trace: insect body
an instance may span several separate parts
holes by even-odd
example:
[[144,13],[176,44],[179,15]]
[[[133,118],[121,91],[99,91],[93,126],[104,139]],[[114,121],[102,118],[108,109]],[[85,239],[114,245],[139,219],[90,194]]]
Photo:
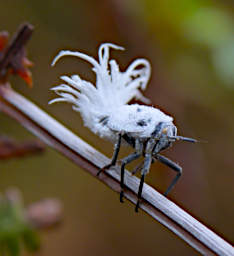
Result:
[[132,98],[137,98],[146,103],[150,102],[141,93],[139,89],[145,89],[150,76],[150,65],[148,61],[144,59],[137,59],[129,66],[125,72],[121,72],[115,60],[109,60],[109,52],[110,48],[121,50],[124,48],[109,43],[105,43],[100,46],[98,54],[99,56],[99,62],[87,55],[79,52],[61,51],[52,63],[53,66],[59,58],[66,55],[79,57],[87,61],[93,65],[93,70],[96,74],[96,86],[82,79],[77,75],[69,76],[62,76],[61,78],[65,83],[51,89],[61,96],[49,102],[52,103],[62,101],[73,103],[73,109],[80,112],[85,125],[100,136],[115,142],[115,147],[113,156],[110,164],[102,168],[98,173],[112,166],[116,165],[119,151],[123,140],[132,147],[136,151],[121,160],[121,174],[120,183],[121,187],[120,200],[123,203],[124,189],[124,170],[126,165],[142,156],[144,157],[144,161],[141,167],[141,178],[138,193],[138,201],[135,210],[138,211],[141,198],[145,175],[148,173],[152,162],[157,160],[173,169],[177,174],[164,194],[167,195],[176,183],[181,175],[183,169],[175,163],[158,153],[167,148],[176,140],[182,140],[192,142],[196,142],[196,140],[180,136],[177,136],[177,129],[173,122],[173,118],[167,115],[158,109],[149,106],[134,104],[131,105],[127,104]]

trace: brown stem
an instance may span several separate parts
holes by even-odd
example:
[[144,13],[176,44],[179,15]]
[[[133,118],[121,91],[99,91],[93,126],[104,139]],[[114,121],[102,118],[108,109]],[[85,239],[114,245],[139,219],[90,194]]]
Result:
[[7,71],[8,66],[12,60],[20,51],[25,45],[30,38],[32,34],[33,30],[33,26],[31,24],[27,23],[21,25],[16,33],[13,37],[9,45],[6,49],[4,53],[3,57],[0,61],[0,77],[4,77]]
[[[0,85],[0,110],[16,120],[50,146],[57,150],[76,164],[104,183],[110,188],[116,192],[120,192],[120,173],[119,169],[109,169],[97,176],[96,175],[99,169],[109,163],[108,159],[66,128],[35,105],[6,85]],[[147,184],[145,184],[143,190],[140,208],[169,229],[201,253],[205,255],[234,255],[234,251],[232,246],[216,234],[187,213]],[[137,201],[137,193],[139,185],[139,179],[126,171],[126,184],[125,197],[135,205]]]

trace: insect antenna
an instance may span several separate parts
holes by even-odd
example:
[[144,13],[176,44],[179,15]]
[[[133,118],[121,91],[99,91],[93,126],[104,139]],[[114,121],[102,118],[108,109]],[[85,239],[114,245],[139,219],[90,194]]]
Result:
[[176,136],[177,141],[178,140],[181,140],[193,143],[197,143],[198,141],[198,140],[191,138],[180,136]]
[[176,140],[180,140],[188,142],[194,143],[201,142],[195,139],[181,136],[168,136],[168,138],[174,141]]

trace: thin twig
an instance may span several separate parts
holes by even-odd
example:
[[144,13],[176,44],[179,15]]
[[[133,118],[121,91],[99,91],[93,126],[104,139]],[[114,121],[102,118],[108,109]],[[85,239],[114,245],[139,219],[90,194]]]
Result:
[[9,45],[6,49],[4,53],[3,57],[0,62],[0,77],[4,76],[7,71],[9,65],[12,60],[22,49],[31,37],[33,31],[33,27],[31,24],[27,23],[25,23],[20,26],[17,32],[13,37]]
[[[110,188],[116,192],[120,192],[120,180],[119,169],[111,169],[104,172],[97,176],[96,175],[100,167],[104,166],[110,161],[103,155],[97,151],[39,108],[28,100],[10,88],[10,85],[0,85],[0,110],[16,120],[50,146],[57,150],[76,164],[104,183]],[[145,184],[142,195],[143,199],[140,207],[148,214],[168,228],[202,254],[207,255],[234,255],[234,251],[232,246],[224,240],[176,205],[147,184]],[[137,192],[139,184],[139,179],[126,171],[126,184],[125,197],[135,205],[137,200]]]
[[0,135],[0,160],[8,160],[12,158],[18,157],[22,157],[26,156],[30,154],[37,154],[42,153],[45,149],[45,147],[43,143],[39,140],[32,140],[21,142],[17,142],[17,141],[13,139],[8,137],[9,136]]
[[32,78],[31,73],[28,68],[34,64],[27,59],[25,46],[32,34],[33,30],[33,26],[29,23],[25,23],[20,26],[17,31],[12,38],[12,39],[8,45],[8,32],[4,31],[0,33],[0,42],[1,46],[0,57],[0,79],[1,83],[6,83],[10,73],[19,75],[31,88],[32,84]]

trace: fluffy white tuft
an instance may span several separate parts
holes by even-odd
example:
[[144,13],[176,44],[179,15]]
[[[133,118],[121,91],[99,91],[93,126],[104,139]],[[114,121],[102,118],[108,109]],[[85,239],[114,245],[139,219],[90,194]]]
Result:
[[63,102],[68,102],[73,104],[73,108],[81,113],[83,119],[86,126],[88,126],[94,133],[98,132],[96,123],[103,117],[108,116],[116,110],[127,103],[134,98],[139,99],[148,104],[149,100],[142,95],[139,89],[145,90],[149,79],[151,71],[150,63],[145,59],[137,59],[130,64],[126,71],[121,72],[116,61],[112,59],[110,61],[110,48],[118,50],[125,50],[121,47],[110,43],[104,43],[99,47],[98,54],[99,62],[92,57],[80,52],[62,51],[56,56],[52,63],[52,67],[62,56],[75,56],[85,60],[93,65],[93,70],[96,74],[96,86],[89,82],[82,79],[77,75],[72,75],[71,77],[65,76],[61,76],[61,78],[65,83],[52,88],[51,90],[55,91],[59,98],[53,99],[48,103]]

